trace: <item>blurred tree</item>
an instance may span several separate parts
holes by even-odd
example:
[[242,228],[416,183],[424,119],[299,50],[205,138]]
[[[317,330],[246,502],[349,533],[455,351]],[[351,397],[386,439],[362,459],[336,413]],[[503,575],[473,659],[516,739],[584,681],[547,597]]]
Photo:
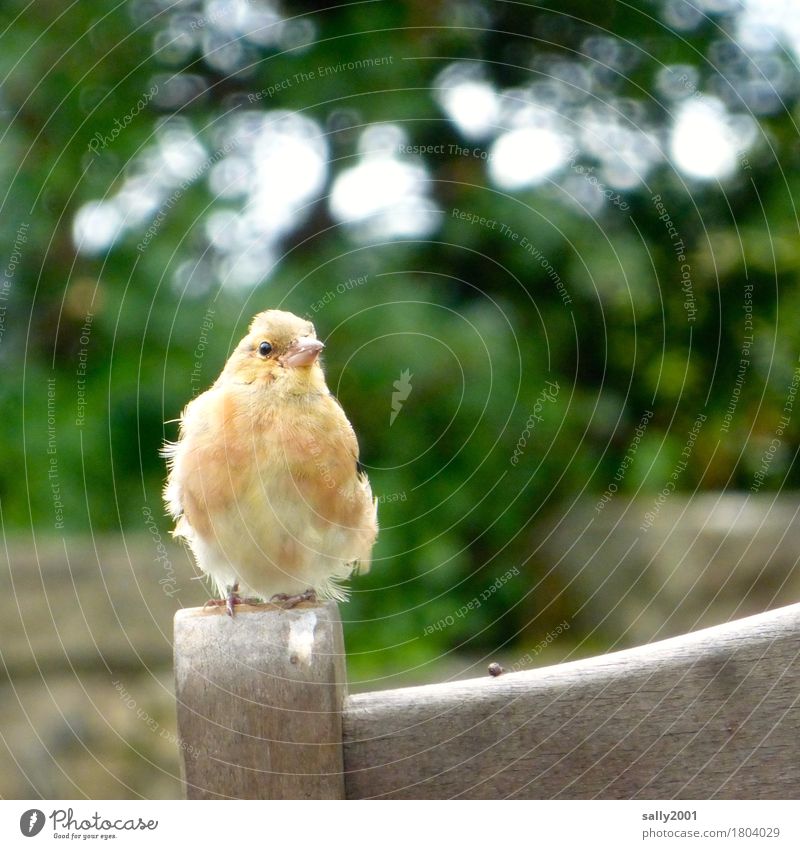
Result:
[[[537,523],[558,504],[587,490],[602,494],[618,475],[644,413],[653,412],[617,490],[659,492],[678,468],[677,488],[796,486],[797,421],[792,409],[798,353],[796,164],[797,44],[792,28],[751,2],[571,2],[556,8],[501,2],[307,4],[241,0],[135,0],[115,6],[7,3],[0,56],[4,198],[0,232],[7,254],[0,347],[8,437],[0,480],[0,501],[6,527],[77,531],[142,527],[142,505],[158,508],[164,470],[156,451],[184,403],[212,381],[253,312],[277,305],[311,317],[326,340],[329,377],[355,424],[381,507],[382,531],[372,574],[355,582],[349,634],[356,675],[427,662],[452,649],[479,655],[549,628],[577,608],[566,581],[538,555]],[[408,395],[394,420],[392,400],[404,372]],[[467,623],[456,611],[478,598]],[[765,452],[779,441],[761,478]]]

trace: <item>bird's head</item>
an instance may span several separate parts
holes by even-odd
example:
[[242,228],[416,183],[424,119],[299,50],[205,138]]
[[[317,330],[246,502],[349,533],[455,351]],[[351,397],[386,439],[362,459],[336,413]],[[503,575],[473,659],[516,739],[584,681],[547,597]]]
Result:
[[324,387],[324,378],[319,361],[319,355],[325,345],[317,339],[314,324],[287,311],[267,310],[256,315],[252,321],[247,334],[237,346],[225,366],[220,379],[231,379],[241,383],[261,383],[283,389],[289,392],[302,392]]

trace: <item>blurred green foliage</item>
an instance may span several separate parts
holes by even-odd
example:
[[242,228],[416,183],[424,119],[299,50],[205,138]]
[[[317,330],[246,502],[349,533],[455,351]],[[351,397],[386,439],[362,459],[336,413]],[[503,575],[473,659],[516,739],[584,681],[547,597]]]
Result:
[[[142,505],[158,510],[164,469],[157,450],[192,392],[210,385],[253,313],[276,305],[311,317],[325,342],[329,382],[353,421],[380,505],[381,533],[371,574],[354,580],[347,635],[355,678],[426,664],[453,650],[481,658],[505,645],[530,646],[580,605],[568,583],[539,555],[540,522],[581,492],[602,493],[619,467],[644,409],[655,413],[619,492],[658,492],[678,462],[697,414],[709,416],[678,488],[749,488],[780,418],[797,358],[800,333],[796,79],[796,64],[783,54],[793,84],[776,107],[759,115],[761,135],[735,173],[723,182],[690,180],[665,159],[621,195],[629,207],[582,208],[556,179],[515,193],[496,189],[481,158],[438,155],[422,157],[440,221],[430,237],[363,240],[331,217],[325,196],[337,174],[354,164],[361,128],[381,121],[401,125],[412,145],[467,144],[436,101],[433,80],[455,59],[475,60],[495,86],[510,87],[551,79],[552,62],[587,62],[582,45],[599,33],[615,41],[630,59],[617,70],[598,61],[590,98],[612,102],[665,141],[674,113],[654,82],[667,63],[696,68],[699,90],[718,88],[730,77],[708,55],[728,38],[714,16],[680,32],[664,24],[658,3],[570,2],[555,10],[515,3],[358,3],[316,11],[314,4],[286,3],[281,10],[300,30],[298,47],[250,47],[246,65],[227,72],[196,47],[175,58],[158,34],[180,15],[202,15],[199,5],[139,1],[108,8],[102,4],[6,3],[0,62],[0,104],[4,118],[0,163],[4,193],[0,238],[7,262],[22,225],[27,231],[8,296],[0,356],[6,429],[0,489],[4,528],[57,534],[49,462],[55,456],[66,533],[143,529]],[[179,195],[144,251],[138,250],[147,221],[95,255],[76,254],[71,228],[80,206],[118,191],[131,165],[152,144],[155,125],[169,115],[183,116],[213,151],[220,117],[249,109],[298,111],[325,127],[330,167],[325,190],[282,239],[275,263],[253,287],[185,283],[175,269],[187,260],[201,267],[210,254],[203,222],[210,208],[229,207],[201,178]],[[150,103],[101,152],[87,150],[94,133],[108,134],[158,78],[166,92],[174,78],[191,77],[190,94]],[[674,248],[650,198],[659,193],[681,235],[692,271],[695,321],[688,321]],[[375,56],[392,56],[392,63],[295,84],[254,102],[247,96],[314,68]],[[753,286],[753,353],[729,429],[721,429],[737,376],[745,331],[744,286]],[[791,421],[763,488],[796,485],[797,421]],[[471,615],[426,635],[425,628],[453,614],[514,566],[520,570]],[[559,385],[515,465],[510,460],[547,380]],[[570,298],[566,305],[546,270],[508,232],[526,237],[557,272]],[[390,427],[393,384],[408,369],[414,389]],[[503,223],[506,232],[461,220],[452,210],[463,210]],[[78,427],[81,351],[85,352],[85,417]],[[47,379],[55,379],[54,429],[48,429]],[[367,275],[367,282],[339,292],[339,283]],[[81,341],[88,314],[93,315],[87,343]]]

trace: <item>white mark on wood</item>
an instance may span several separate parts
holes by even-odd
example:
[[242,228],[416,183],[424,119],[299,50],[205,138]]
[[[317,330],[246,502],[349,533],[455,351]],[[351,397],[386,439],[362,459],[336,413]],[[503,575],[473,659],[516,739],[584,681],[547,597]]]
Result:
[[314,642],[314,635],[317,622],[316,614],[312,611],[304,612],[296,618],[292,616],[288,641],[288,654],[292,663],[306,665],[310,664]]

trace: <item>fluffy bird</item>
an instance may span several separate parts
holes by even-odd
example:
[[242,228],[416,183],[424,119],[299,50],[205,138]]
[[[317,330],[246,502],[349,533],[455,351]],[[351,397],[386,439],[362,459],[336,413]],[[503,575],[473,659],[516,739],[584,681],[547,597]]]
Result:
[[354,570],[367,571],[377,531],[377,507],[367,477],[359,467],[357,438],[340,404],[328,390],[319,357],[324,345],[317,338],[313,324],[286,311],[268,310],[255,316],[246,335],[233,352],[213,386],[187,404],[181,416],[179,438],[162,449],[170,469],[163,497],[176,524],[173,534],[186,540],[200,569],[214,581],[222,599],[212,604],[225,604],[230,615],[247,594],[283,603],[286,607],[318,597],[344,600],[348,597],[342,583]]

